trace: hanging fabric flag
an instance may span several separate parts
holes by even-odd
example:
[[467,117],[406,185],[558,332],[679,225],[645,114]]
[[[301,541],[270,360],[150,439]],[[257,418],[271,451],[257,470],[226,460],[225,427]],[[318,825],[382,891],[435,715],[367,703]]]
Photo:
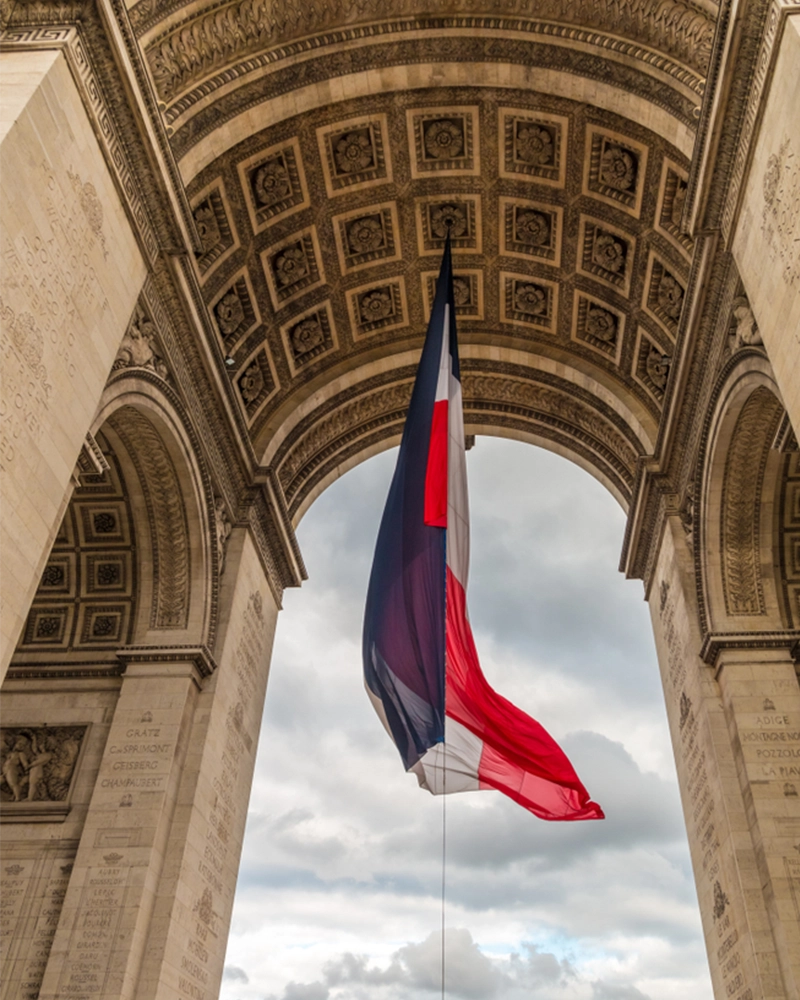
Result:
[[396,467],[379,531],[366,602],[363,644],[365,684],[374,708],[396,745],[407,770],[414,771],[421,785],[436,794],[484,788],[498,789],[541,818],[549,820],[602,819],[602,809],[591,800],[566,755],[542,726],[493,690],[482,674],[467,615],[466,594],[469,557],[469,522],[461,386],[457,346],[450,244],[447,240],[425,343],[411,398]]

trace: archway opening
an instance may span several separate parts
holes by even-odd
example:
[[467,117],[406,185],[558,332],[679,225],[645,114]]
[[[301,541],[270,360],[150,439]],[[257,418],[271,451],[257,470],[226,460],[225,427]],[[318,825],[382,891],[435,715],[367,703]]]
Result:
[[[544,824],[495,792],[449,797],[447,901],[448,996],[479,998],[565,998],[712,997],[649,619],[639,585],[624,580],[616,569],[625,516],[612,496],[578,467],[542,449],[482,436],[468,456],[473,536],[470,612],[484,669],[497,689],[541,721],[561,742],[609,818],[604,824]],[[363,694],[360,660],[361,615],[375,536],[396,453],[393,449],[346,473],[314,503],[297,530],[311,576],[301,592],[287,592],[277,636],[223,983],[223,999],[334,1000],[439,996],[442,801],[424,794],[403,768]]]

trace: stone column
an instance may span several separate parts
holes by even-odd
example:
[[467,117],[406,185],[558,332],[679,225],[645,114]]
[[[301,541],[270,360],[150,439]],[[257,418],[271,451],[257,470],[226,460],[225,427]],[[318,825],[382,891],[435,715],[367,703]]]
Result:
[[[733,747],[737,774],[756,863],[749,893],[763,897],[769,922],[755,934],[757,963],[765,975],[784,980],[787,997],[800,997],[800,687],[788,649],[759,649],[759,634],[736,637],[737,647],[723,647],[716,653],[716,677],[720,688],[728,733]],[[741,648],[747,642],[753,648]]]
[[188,746],[188,738],[204,675],[211,667],[201,651],[166,649],[151,652],[146,662],[128,662],[49,959],[39,994],[40,998],[72,997],[133,998],[163,866],[163,859]]
[[127,647],[118,654],[127,665],[39,996],[40,1000],[70,997],[82,1000],[212,1000],[218,995],[248,804],[278,606],[251,538],[241,526],[230,535],[220,595],[221,624],[214,656],[202,647]]
[[253,544],[243,528],[236,528],[229,541],[221,603],[227,610],[217,645],[218,668],[203,690],[196,713],[163,869],[136,1000],[215,1000],[219,993],[257,747],[278,607]]
[[[693,558],[678,515],[667,518],[649,598],[671,734],[714,991],[718,1000],[798,1000],[797,970],[800,886],[795,880],[800,856],[800,798],[784,794],[787,777],[763,774],[758,749],[781,746],[793,750],[795,727],[800,730],[800,695],[786,649],[776,655],[770,650],[749,650],[743,662],[734,652],[722,654],[716,671],[704,661]],[[789,742],[751,739],[744,733],[785,732]],[[785,725],[755,723],[755,718],[787,717]]]
[[3,233],[0,248],[0,450],[2,521],[0,539],[3,561],[0,625],[0,683],[15,646],[69,498],[71,477],[145,276],[145,265],[63,50],[29,50],[0,53],[0,72],[3,82],[0,112],[0,184]]

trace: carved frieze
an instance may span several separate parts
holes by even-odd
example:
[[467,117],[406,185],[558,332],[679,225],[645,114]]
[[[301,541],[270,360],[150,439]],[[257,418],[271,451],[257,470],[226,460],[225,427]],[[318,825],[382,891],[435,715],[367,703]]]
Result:
[[[625,484],[631,484],[637,455],[630,442],[602,416],[573,395],[529,380],[462,369],[466,419],[475,411],[482,423],[502,419],[506,413],[512,414],[526,426],[550,424],[568,441],[571,434],[582,453],[594,449],[595,457],[613,468],[615,474]],[[410,378],[380,387],[341,404],[319,419],[301,427],[278,460],[279,475],[290,509],[296,511],[311,484],[319,480],[322,470],[332,467],[345,453],[351,455],[361,447],[366,447],[381,433],[390,433],[401,425],[410,397],[412,383]]]
[[88,729],[87,725],[52,726],[30,725],[0,726],[0,800],[4,804],[0,816],[3,822],[53,821],[66,818],[78,762]]
[[[176,22],[149,43],[146,52],[152,78],[161,99],[168,102],[198,80],[263,49],[334,25],[343,18],[336,6],[285,5],[272,9],[263,1],[234,0],[212,10],[199,12]],[[509,11],[514,17],[517,30],[528,20],[539,18],[559,23],[565,33],[576,26],[613,32],[677,57],[682,63],[703,73],[707,64],[713,32],[713,20],[704,9],[675,0],[668,0],[657,6],[627,3],[623,0],[612,0],[600,10],[587,0],[566,6],[558,0],[546,0],[542,3],[526,0]],[[397,33],[399,26],[420,30],[428,25],[440,27],[443,11],[437,11],[427,19],[423,15],[431,15],[430,4],[421,9],[417,0],[405,0],[401,8],[393,7],[395,20],[390,29]],[[154,23],[178,3],[169,3],[154,15],[147,0],[142,0],[131,9],[131,16],[141,28]],[[479,16],[452,18],[452,26],[461,29],[467,37],[480,33],[488,19]],[[366,0],[359,0],[360,16],[374,24],[382,15]],[[322,42],[344,40],[342,30],[321,37]],[[490,25],[496,31],[503,9],[494,10]],[[541,22],[533,21],[533,31],[541,31]],[[370,34],[378,35],[382,29],[373,27]],[[353,18],[352,5],[347,14]]]

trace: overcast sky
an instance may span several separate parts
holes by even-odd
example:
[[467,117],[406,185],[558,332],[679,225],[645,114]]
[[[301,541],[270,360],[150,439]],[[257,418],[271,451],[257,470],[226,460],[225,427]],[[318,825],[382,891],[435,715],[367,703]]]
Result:
[[[472,515],[471,618],[485,673],[496,688],[543,724],[563,745],[590,793],[607,812],[605,822],[546,824],[495,791],[447,797],[446,951],[447,997],[457,1000],[711,1000],[712,996],[649,619],[640,582],[625,581],[617,569],[625,516],[611,495],[584,471],[549,452],[518,443],[480,436],[468,459]],[[395,449],[358,467],[330,487],[308,512],[297,533],[311,579],[298,591],[287,591],[278,628],[223,983],[222,1000],[435,1000],[440,994],[442,799],[430,796],[408,775],[363,691],[360,652],[363,606],[376,532],[396,456]]]

